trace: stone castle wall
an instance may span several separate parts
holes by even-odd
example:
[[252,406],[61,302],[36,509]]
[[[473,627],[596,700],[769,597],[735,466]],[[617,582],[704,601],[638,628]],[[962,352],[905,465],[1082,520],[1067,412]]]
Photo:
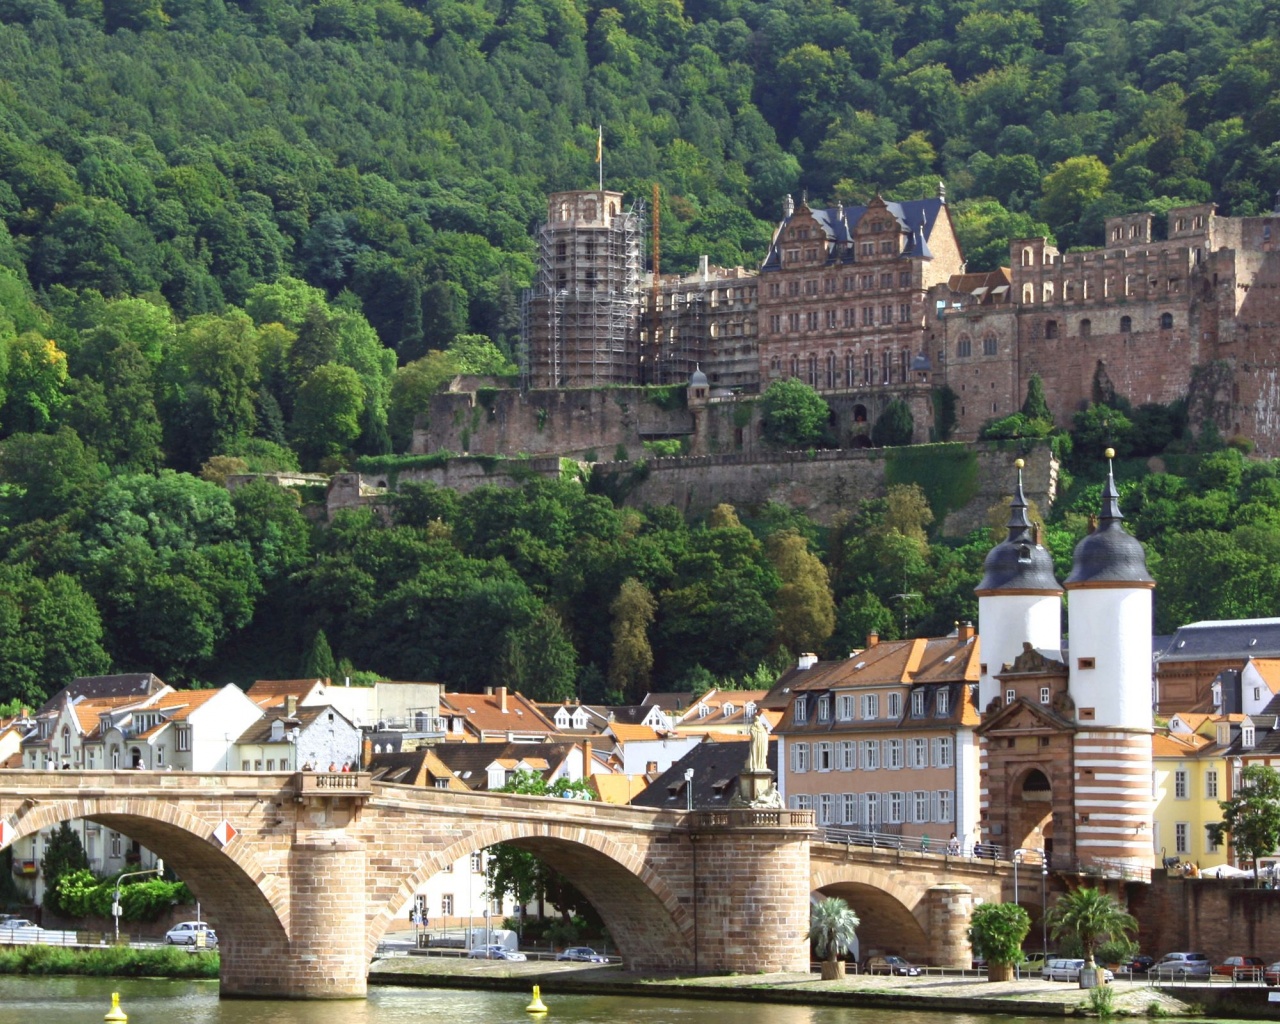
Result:
[[[703,514],[723,502],[739,508],[755,508],[770,500],[799,509],[820,523],[830,523],[865,499],[884,496],[893,477],[903,478],[889,467],[895,452],[918,452],[911,448],[880,450],[835,450],[774,454],[764,457],[749,454],[653,459],[645,462],[600,464],[592,470],[596,485],[632,507],[671,505],[690,515]],[[988,445],[964,446],[930,446],[942,458],[966,458],[971,451],[976,463],[966,502],[946,515],[940,531],[945,535],[959,536],[986,525],[990,507],[1007,499],[1012,482],[1015,452]],[[1024,477],[1027,496],[1047,513],[1057,490],[1057,465],[1046,445],[1038,446],[1025,455]]]

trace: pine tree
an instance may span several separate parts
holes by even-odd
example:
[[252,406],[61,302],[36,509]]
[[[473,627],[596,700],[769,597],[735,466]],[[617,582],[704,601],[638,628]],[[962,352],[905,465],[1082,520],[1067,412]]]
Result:
[[656,602],[646,587],[635,578],[627,578],[622,584],[618,595],[611,605],[613,642],[608,677],[610,685],[631,700],[647,691],[653,664],[653,655],[647,632],[656,612]]
[[299,672],[300,678],[331,679],[336,677],[337,671],[335,659],[326,636],[323,630],[318,629],[302,659]]
[[71,872],[89,868],[88,859],[78,834],[65,820],[51,834],[40,865],[41,874],[45,882],[44,907],[58,914],[62,909],[58,901],[57,884],[62,877]]
[[889,403],[877,419],[872,429],[871,440],[876,447],[911,445],[914,434],[914,418],[907,404],[897,399]]
[[1028,382],[1026,398],[1021,409],[1022,413],[1029,419],[1034,419],[1052,422],[1052,414],[1048,405],[1044,390],[1043,382],[1039,374],[1032,374]]

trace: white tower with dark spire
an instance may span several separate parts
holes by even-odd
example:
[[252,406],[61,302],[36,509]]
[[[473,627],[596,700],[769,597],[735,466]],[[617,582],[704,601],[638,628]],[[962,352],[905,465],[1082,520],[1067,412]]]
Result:
[[1024,643],[1030,643],[1034,649],[1057,651],[1061,648],[1061,610],[1063,589],[1054,575],[1052,556],[1042,544],[1028,517],[1022,478],[1023,460],[1018,459],[1016,488],[1011,500],[1008,536],[991,550],[984,563],[984,576],[975,591],[979,599],[979,631],[981,646],[981,671],[979,681],[979,711],[985,711],[993,699],[1000,695],[997,675],[1022,652]]
[[1148,867],[1152,861],[1151,813],[1152,731],[1152,594],[1155,584],[1147,569],[1142,544],[1123,529],[1117,488],[1109,466],[1097,527],[1077,545],[1066,587],[1068,594],[1069,691],[1075,705],[1076,851],[1080,860],[1113,861]]

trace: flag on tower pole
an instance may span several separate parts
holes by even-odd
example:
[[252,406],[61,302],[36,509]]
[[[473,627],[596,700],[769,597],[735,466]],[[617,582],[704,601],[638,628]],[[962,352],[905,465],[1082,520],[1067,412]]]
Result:
[[598,128],[596,161],[599,170],[598,174],[599,188],[603,192],[603,144],[602,123]]

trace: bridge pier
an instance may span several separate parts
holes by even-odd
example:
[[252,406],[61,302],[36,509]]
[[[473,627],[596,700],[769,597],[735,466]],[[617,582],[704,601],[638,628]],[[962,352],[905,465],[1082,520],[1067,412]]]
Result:
[[366,853],[364,845],[337,828],[303,834],[291,847],[288,858],[290,896],[287,940],[265,949],[249,936],[238,936],[238,941],[223,944],[221,972],[222,997],[312,999],[365,998],[367,989],[366,922]]
[[691,824],[695,970],[702,972],[740,972],[809,971],[810,841],[813,831],[813,812],[766,809],[736,809],[693,814]]
[[926,895],[929,923],[929,937],[932,944],[931,961],[934,965],[969,968],[972,962],[972,951],[968,936],[971,915],[977,901],[970,886],[960,883],[942,883],[930,887]]

